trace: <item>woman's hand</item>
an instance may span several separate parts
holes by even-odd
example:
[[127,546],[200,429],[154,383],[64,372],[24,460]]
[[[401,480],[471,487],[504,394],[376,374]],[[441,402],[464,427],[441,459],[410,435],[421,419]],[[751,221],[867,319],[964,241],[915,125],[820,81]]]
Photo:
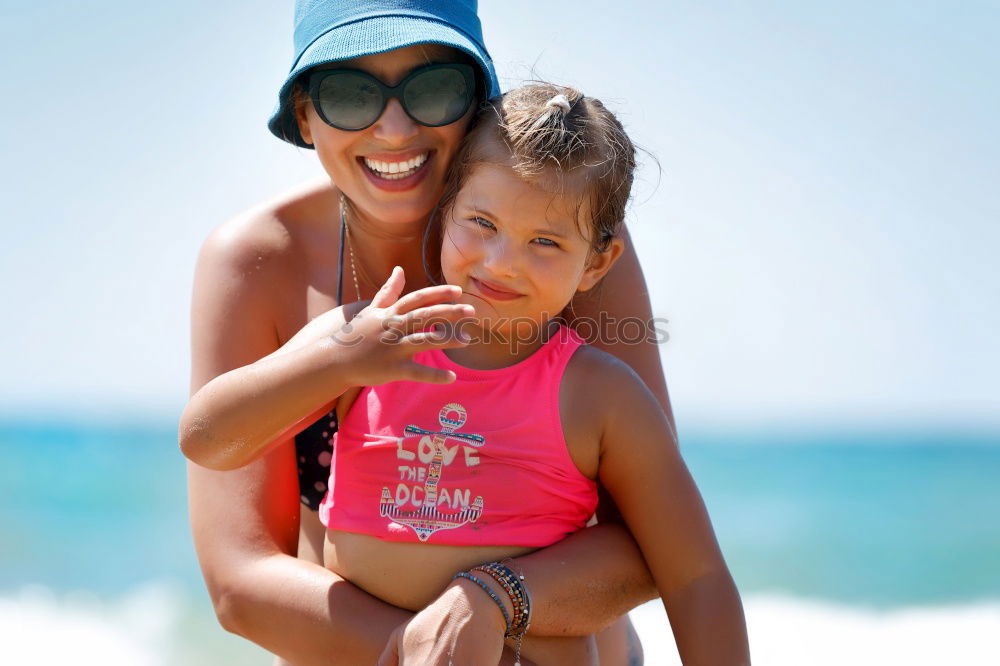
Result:
[[452,303],[462,295],[459,287],[448,285],[434,286],[419,290],[400,298],[405,280],[402,268],[395,267],[391,275],[369,304],[330,335],[338,356],[343,379],[351,386],[373,386],[393,381],[406,380],[443,384],[453,382],[456,376],[450,371],[417,364],[411,359],[416,353],[436,348],[441,349],[464,346],[469,340],[453,324],[475,314],[472,305]]
[[390,638],[378,662],[378,666],[410,666],[414,665],[447,666],[451,664],[492,665],[499,664],[504,646],[504,620],[499,610],[483,592],[467,581],[457,579],[433,602],[408,621],[396,629]]

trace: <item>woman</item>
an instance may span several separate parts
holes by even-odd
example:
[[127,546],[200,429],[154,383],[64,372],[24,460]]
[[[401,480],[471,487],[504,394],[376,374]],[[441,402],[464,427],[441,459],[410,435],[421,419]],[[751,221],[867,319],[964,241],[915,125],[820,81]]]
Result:
[[[409,277],[423,276],[420,236],[441,192],[447,168],[472,115],[474,103],[458,118],[431,119],[419,109],[419,90],[412,97],[400,83],[429,63],[460,61],[474,64],[480,97],[498,93],[496,77],[482,39],[474,2],[326,2],[299,0],[296,11],[296,59],[269,127],[280,137],[304,147],[314,147],[330,179],[271,200],[218,227],[207,239],[199,256],[192,307],[192,393],[216,376],[271,354],[281,364],[280,350],[306,323],[344,303],[370,298],[394,265],[401,265]],[[287,396],[287,409],[241,417],[242,436],[277,440],[267,457],[244,469],[222,473],[189,464],[189,503],[196,550],[222,626],[296,664],[373,663],[386,646],[416,663],[477,663],[482,636],[498,632],[487,595],[456,582],[416,617],[374,599],[321,566],[323,529],[313,509],[326,488],[312,466],[329,462],[328,441],[336,422],[316,402],[304,407],[301,394]],[[614,620],[655,593],[643,560],[626,530],[611,520],[517,561],[534,599],[533,635],[599,634],[602,663],[636,663],[638,644],[627,620]],[[349,116],[352,108],[317,109],[313,101],[332,99],[322,91],[303,94],[308,74],[321,67],[351,68],[379,81],[391,95],[373,118]],[[651,318],[650,306],[634,251],[630,248],[606,280],[601,297],[573,304],[577,318]],[[657,349],[652,342],[633,345],[593,341],[633,366],[671,416]],[[408,291],[426,285],[414,279]]]

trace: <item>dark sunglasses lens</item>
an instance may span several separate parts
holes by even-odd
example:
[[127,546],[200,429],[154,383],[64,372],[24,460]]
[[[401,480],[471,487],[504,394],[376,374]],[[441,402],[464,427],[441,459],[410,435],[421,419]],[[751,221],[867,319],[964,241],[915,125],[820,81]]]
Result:
[[405,86],[402,95],[404,105],[411,117],[423,124],[433,126],[445,125],[457,121],[466,111],[474,94],[469,82],[460,70],[451,68],[436,68],[421,73],[413,77]]
[[357,73],[344,71],[326,75],[321,82],[318,95],[322,112],[326,119],[338,128],[349,130],[362,129],[373,123],[381,113],[383,106],[383,95],[378,86],[371,80]]

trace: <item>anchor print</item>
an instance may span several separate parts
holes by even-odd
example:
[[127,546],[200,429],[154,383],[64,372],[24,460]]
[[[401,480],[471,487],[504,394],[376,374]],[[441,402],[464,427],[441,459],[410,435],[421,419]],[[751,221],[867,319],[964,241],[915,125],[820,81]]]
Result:
[[448,403],[440,410],[438,419],[442,429],[438,431],[425,430],[413,425],[405,426],[405,433],[431,436],[434,454],[429,466],[425,483],[423,504],[416,510],[404,510],[397,506],[388,487],[383,487],[380,502],[380,515],[412,528],[421,541],[426,541],[435,531],[456,528],[469,523],[475,523],[482,513],[483,503],[482,496],[477,496],[471,504],[458,511],[444,512],[437,508],[438,488],[441,476],[447,439],[455,439],[479,447],[485,443],[485,438],[480,435],[455,432],[467,421],[467,413],[464,407],[457,403]]

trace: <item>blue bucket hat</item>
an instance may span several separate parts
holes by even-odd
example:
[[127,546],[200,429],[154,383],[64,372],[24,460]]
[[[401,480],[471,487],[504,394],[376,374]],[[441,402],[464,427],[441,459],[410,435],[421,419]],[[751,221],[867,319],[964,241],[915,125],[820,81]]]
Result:
[[268,123],[269,130],[279,138],[301,147],[312,148],[301,136],[296,121],[290,92],[296,78],[310,68],[326,63],[385,52],[421,43],[440,44],[454,48],[471,56],[482,70],[487,97],[493,97],[501,93],[492,61],[483,41],[481,25],[477,12],[477,0],[296,0],[294,37],[295,57],[289,73],[280,90],[278,104]]

